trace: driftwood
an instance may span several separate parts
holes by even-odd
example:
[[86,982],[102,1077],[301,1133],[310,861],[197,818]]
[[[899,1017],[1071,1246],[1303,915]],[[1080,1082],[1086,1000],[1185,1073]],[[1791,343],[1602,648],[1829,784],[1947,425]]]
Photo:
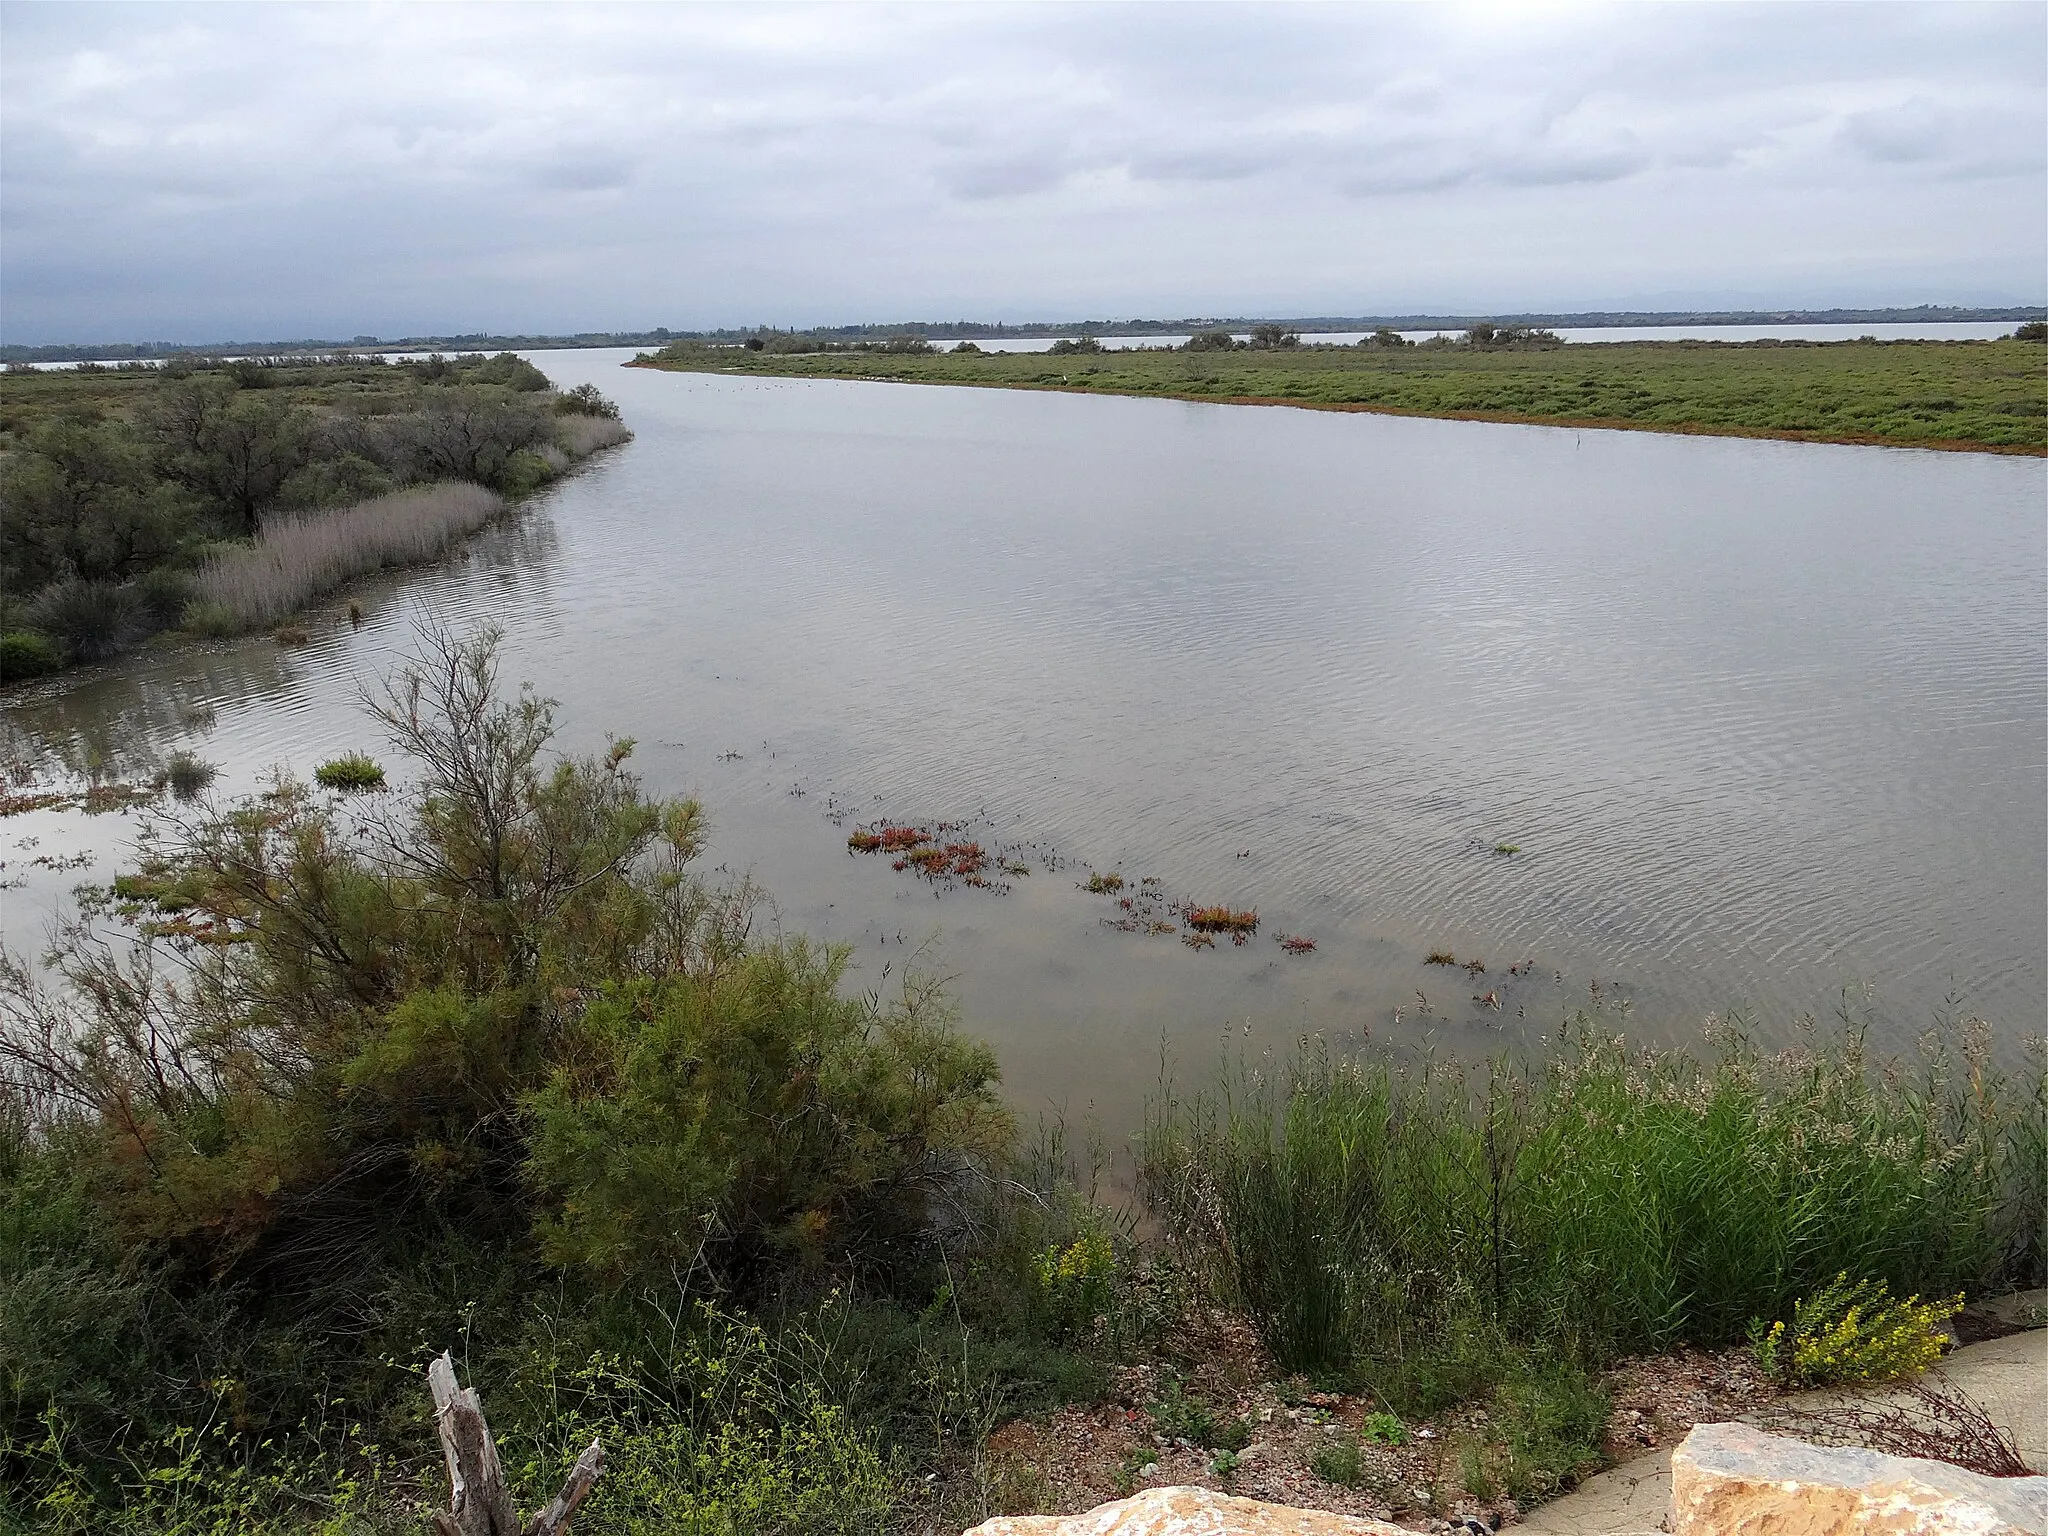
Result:
[[445,1352],[429,1366],[428,1379],[435,1406],[435,1421],[451,1484],[450,1510],[432,1512],[439,1536],[566,1536],[572,1517],[601,1474],[604,1455],[597,1440],[583,1451],[556,1499],[523,1525],[518,1522],[496,1447],[484,1417],[478,1392],[458,1386],[451,1355]]

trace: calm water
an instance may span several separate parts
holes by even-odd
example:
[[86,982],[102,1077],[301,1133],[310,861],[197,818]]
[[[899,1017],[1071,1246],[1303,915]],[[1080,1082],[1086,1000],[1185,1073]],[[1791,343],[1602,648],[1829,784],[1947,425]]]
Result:
[[[1953,998],[2013,1036],[2042,1029],[2048,876],[2046,464],[2030,459],[1536,428],[1050,394],[621,371],[622,353],[548,353],[537,359],[564,387],[589,378],[620,401],[639,439],[574,476],[449,566],[374,585],[360,633],[328,611],[299,652],[261,641],[187,647],[11,700],[0,717],[10,755],[129,771],[180,744],[224,765],[227,788],[377,740],[353,702],[429,615],[506,627],[507,672],[558,698],[569,744],[629,733],[653,788],[702,795],[715,825],[710,864],[751,871],[777,895],[782,924],[856,945],[863,986],[889,987],[916,952],[954,974],[969,1023],[998,1043],[1018,1097],[1126,1117],[1168,1043],[1182,1060],[1207,1061],[1220,1034],[1278,1044],[1307,1028],[1464,1048],[1546,1033],[1597,984],[1646,1036],[1682,1038],[1711,1010],[1748,1009],[1775,1031],[1850,994],[1901,1044]],[[945,895],[846,849],[838,809],[866,817],[972,819],[983,838],[1034,843],[1012,892]],[[0,823],[7,941],[32,946],[74,881],[110,871],[33,865],[119,849],[139,819],[37,813]],[[1253,944],[1207,952],[1105,928],[1114,905],[1075,888],[1090,866],[1158,877],[1171,896],[1257,907],[1265,924]],[[1420,964],[1435,947],[1486,960],[1483,982]],[[1284,956],[1274,932],[1312,936],[1313,956]]]

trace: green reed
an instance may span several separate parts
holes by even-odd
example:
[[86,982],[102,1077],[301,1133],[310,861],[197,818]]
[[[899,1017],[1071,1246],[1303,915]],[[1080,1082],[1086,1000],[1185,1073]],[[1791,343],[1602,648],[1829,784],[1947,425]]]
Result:
[[1339,1061],[1314,1043],[1279,1068],[1238,1062],[1202,1092],[1155,1100],[1141,1144],[1146,1197],[1231,1301],[1249,1310],[1284,1368],[1324,1370],[1436,1351],[1462,1329],[1590,1359],[1684,1341],[1708,1345],[1739,1340],[1750,1317],[1775,1315],[1840,1272],[1883,1279],[1899,1294],[2000,1290],[2042,1279],[2044,1097],[2038,1069],[2012,1079],[1993,1069],[1984,1033],[1961,1028],[1927,1041],[1913,1062],[1871,1062],[1855,1029],[1768,1054],[1735,1030],[1720,1030],[1707,1052],[1636,1050],[1581,1018],[1546,1060],[1485,1063]]

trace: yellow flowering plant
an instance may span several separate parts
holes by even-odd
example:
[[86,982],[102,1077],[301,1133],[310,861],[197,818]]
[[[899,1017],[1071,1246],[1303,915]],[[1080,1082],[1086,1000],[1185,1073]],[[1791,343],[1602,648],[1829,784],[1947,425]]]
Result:
[[1882,1280],[1863,1279],[1851,1283],[1845,1271],[1818,1293],[1795,1304],[1790,1322],[1754,1320],[1749,1329],[1757,1361],[1769,1376],[1787,1388],[1847,1385],[1895,1380],[1920,1374],[1941,1356],[1947,1323],[1963,1307],[1962,1295],[1923,1302],[1916,1294],[1901,1301],[1891,1295]]
[[1114,1247],[1109,1237],[1098,1229],[1090,1229],[1065,1245],[1053,1244],[1035,1258],[1034,1272],[1040,1304],[1055,1332],[1064,1335],[1083,1331],[1109,1307],[1116,1266]]

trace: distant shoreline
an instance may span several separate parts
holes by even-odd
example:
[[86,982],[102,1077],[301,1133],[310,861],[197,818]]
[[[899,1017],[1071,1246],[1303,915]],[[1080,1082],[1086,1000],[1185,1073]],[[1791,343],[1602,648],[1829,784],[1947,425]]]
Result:
[[844,350],[808,353],[676,345],[627,365],[675,371],[960,385],[1531,425],[2048,457],[2048,346],[2032,341],[1793,343],[1788,345],[1636,342],[1597,347],[1329,346],[1212,351],[1104,349],[1082,353]]
[[[1212,328],[1243,330],[1266,323],[1303,333],[1399,330],[1463,330],[1480,321],[1506,325],[1601,329],[1688,326],[2011,323],[2048,319],[2048,306],[1971,307],[1927,305],[1874,309],[1535,312],[1284,317],[1236,316],[1121,321],[1104,319],[1023,322],[917,321],[782,328],[781,334],[797,333],[831,340],[856,340],[915,334],[933,340],[1179,335]],[[254,341],[0,344],[0,362],[126,361],[185,355],[247,354],[286,355],[320,352],[559,350],[616,347],[657,347],[677,341],[742,342],[749,337],[777,334],[777,328],[764,326],[687,331],[658,327],[650,330],[526,335],[481,333],[390,338],[370,337]]]

